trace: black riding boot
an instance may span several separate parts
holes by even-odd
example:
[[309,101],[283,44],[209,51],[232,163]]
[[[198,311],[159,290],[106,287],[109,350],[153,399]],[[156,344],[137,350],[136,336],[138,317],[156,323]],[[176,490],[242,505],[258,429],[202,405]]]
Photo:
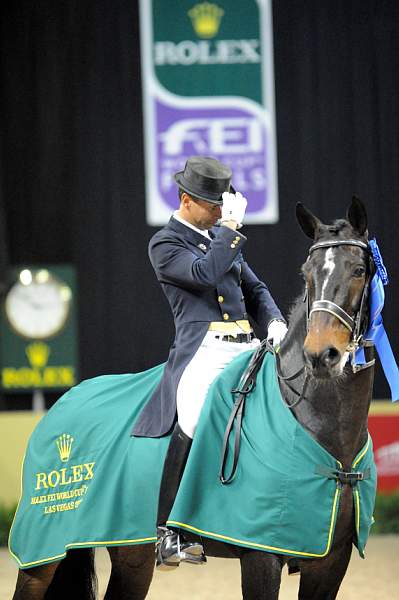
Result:
[[201,544],[187,542],[181,534],[170,529],[165,525],[169,516],[179,487],[191,446],[192,440],[185,434],[177,423],[172,434],[164,465],[160,489],[157,523],[157,547],[156,551],[157,567],[167,570],[177,567],[182,561],[200,565],[206,561]]

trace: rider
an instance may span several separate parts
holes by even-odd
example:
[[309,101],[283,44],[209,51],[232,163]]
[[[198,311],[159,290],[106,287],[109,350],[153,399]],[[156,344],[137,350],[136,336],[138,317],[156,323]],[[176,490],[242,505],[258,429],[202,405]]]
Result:
[[166,226],[154,235],[149,244],[149,257],[173,312],[176,334],[160,384],[139,417],[132,434],[137,436],[158,437],[168,434],[173,429],[163,471],[160,492],[157,525],[157,566],[172,567],[183,561],[199,564],[206,561],[201,544],[188,543],[182,535],[170,529],[166,525],[182,476],[201,409],[211,382],[233,358],[242,352],[253,348],[259,343],[248,320],[249,315],[266,333],[269,340],[278,345],[286,333],[286,324],[266,285],[260,281],[245,261],[241,252],[247,238],[236,230],[241,227],[247,203],[246,199],[230,185],[232,174],[231,169],[214,158],[195,156],[187,160],[184,170],[174,175],[179,188],[180,206]]

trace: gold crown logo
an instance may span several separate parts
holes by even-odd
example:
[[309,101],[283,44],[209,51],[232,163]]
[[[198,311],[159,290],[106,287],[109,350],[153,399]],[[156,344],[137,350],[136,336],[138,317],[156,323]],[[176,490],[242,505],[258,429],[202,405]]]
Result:
[[60,435],[56,442],[58,449],[61,461],[64,462],[68,461],[71,453],[71,449],[74,438],[69,434],[65,434]]
[[33,342],[26,347],[25,351],[32,367],[40,368],[44,367],[47,363],[50,352],[50,347],[46,344],[42,342]]
[[194,6],[188,13],[188,14],[192,21],[193,27],[199,37],[208,39],[217,35],[220,26],[221,18],[224,14],[223,10],[215,4],[212,4],[208,2],[204,2]]

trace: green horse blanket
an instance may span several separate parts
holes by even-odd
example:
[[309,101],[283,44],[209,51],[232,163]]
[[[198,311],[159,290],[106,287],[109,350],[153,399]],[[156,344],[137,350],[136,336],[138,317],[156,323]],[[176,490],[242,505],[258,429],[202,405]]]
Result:
[[[9,548],[21,569],[61,559],[70,548],[150,543],[156,540],[156,514],[162,468],[169,438],[133,438],[130,432],[140,412],[160,380],[164,366],[160,365],[143,373],[103,376],[84,381],[66,393],[43,418],[31,436],[23,466],[21,497],[10,535]],[[341,485],[328,477],[329,470],[341,469],[341,465],[301,427],[283,401],[278,386],[273,355],[267,355],[258,374],[256,389],[247,397],[238,469],[232,483],[223,486],[218,477],[223,435],[234,401],[232,392],[251,357],[250,351],[236,358],[212,384],[204,406],[182,482],[169,520],[170,524],[214,539],[250,548],[302,557],[323,557],[330,551],[340,501]],[[371,524],[375,497],[376,475],[370,438],[353,463],[353,469],[369,475],[353,487],[357,534],[355,542],[362,557]]]

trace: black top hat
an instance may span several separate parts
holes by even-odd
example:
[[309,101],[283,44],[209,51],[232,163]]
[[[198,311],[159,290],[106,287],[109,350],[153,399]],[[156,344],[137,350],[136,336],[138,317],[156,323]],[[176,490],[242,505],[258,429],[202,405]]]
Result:
[[230,168],[219,161],[210,157],[195,156],[189,158],[186,163],[184,170],[175,174],[175,179],[179,187],[189,194],[196,198],[204,200],[213,204],[223,205],[222,194],[227,191],[234,193],[234,189],[230,183],[232,172]]

